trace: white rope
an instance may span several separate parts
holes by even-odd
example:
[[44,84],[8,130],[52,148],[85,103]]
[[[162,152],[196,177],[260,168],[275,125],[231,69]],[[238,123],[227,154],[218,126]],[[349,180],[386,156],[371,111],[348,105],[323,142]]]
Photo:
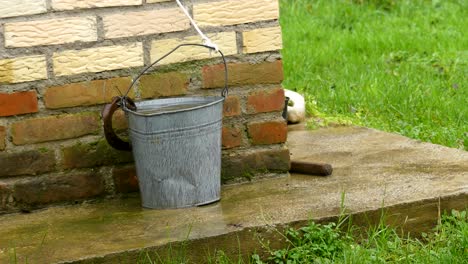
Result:
[[184,7],[180,1],[181,0],[176,0],[177,3],[182,10],[188,18],[195,29],[201,37],[203,40],[205,45],[212,47],[214,50],[219,51],[218,46],[209,39],[200,29],[194,20],[190,15],[186,8]]

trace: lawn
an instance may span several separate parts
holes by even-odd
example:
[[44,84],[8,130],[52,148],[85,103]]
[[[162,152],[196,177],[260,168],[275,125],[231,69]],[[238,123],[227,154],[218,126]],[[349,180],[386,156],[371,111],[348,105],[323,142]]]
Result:
[[[304,93],[307,98],[309,114],[322,118],[313,120],[346,122],[393,132],[424,141],[468,150],[468,0],[341,0],[281,0],[281,21],[284,45],[283,54],[285,76],[284,87]],[[313,126],[322,125],[316,122]]]

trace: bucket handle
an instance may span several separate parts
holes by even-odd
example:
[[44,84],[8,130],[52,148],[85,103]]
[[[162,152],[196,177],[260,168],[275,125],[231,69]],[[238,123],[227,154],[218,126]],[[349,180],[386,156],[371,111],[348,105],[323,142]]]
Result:
[[121,107],[124,111],[129,110],[136,111],[136,106],[133,100],[128,97],[128,93],[129,93],[131,89],[144,73],[146,72],[157,63],[170,55],[181,47],[188,46],[196,46],[205,47],[211,50],[219,52],[222,57],[224,68],[225,81],[221,96],[225,98],[228,96],[228,70],[226,60],[224,54],[220,51],[211,46],[200,44],[185,43],[187,44],[181,44],[176,47],[148,66],[139,73],[135,79],[134,79],[124,95],[120,96],[113,97],[111,103],[105,105],[101,113],[103,120],[104,126],[104,134],[107,141],[112,147],[118,150],[127,151],[132,151],[131,143],[124,141],[117,136],[112,126],[112,118],[116,110]]
[[[118,150],[127,151],[131,151],[132,149],[130,143],[119,138],[116,134],[113,128],[112,123],[112,118],[116,110],[121,107],[121,102],[122,98],[118,96],[112,98],[112,102],[110,104],[106,104],[102,110],[101,115],[103,119],[104,127],[104,134],[106,139],[110,146]],[[135,103],[129,98],[125,96],[126,105],[131,106],[136,110]]]
[[[188,43],[184,43],[186,44],[180,44],[157,60],[145,68],[143,71],[139,73],[135,79],[134,79],[129,87],[123,97],[127,97],[131,89],[140,78],[145,73],[156,64],[170,55],[180,48],[182,47],[189,46],[195,46],[204,47],[210,49],[210,53],[212,51],[217,51],[222,57],[223,62],[224,66],[224,72],[225,78],[224,87],[220,95],[224,98],[228,96],[228,70],[226,60],[224,55],[221,50],[216,50],[214,47],[202,44]],[[122,101],[122,106],[125,107],[125,103],[126,102]]]

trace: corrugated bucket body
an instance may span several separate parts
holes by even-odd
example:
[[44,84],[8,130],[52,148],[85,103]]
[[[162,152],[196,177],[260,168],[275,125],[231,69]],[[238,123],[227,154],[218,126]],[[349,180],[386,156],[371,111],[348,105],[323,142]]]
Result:
[[126,110],[128,118],[130,135],[139,183],[143,207],[156,209],[189,207],[211,203],[220,200],[221,170],[221,137],[223,106],[224,97],[184,97],[176,98],[150,100],[136,103],[137,111]]

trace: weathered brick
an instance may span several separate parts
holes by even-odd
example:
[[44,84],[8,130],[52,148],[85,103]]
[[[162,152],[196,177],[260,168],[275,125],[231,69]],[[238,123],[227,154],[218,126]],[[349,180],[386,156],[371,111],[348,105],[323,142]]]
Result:
[[97,33],[96,18],[90,16],[86,17],[72,17],[20,22],[6,23],[4,27],[5,47],[28,47],[42,45],[52,45],[77,42],[88,42],[97,40]]
[[225,99],[223,107],[223,116],[226,117],[237,116],[241,114],[241,111],[240,100],[238,96],[231,96],[233,95],[229,96]]
[[46,0],[13,0],[15,1],[9,0],[0,0],[0,18],[20,16],[37,14],[41,13],[45,13],[47,11],[46,4]]
[[13,190],[12,192],[13,187],[12,184],[3,182],[0,181],[0,213],[6,212],[9,211],[10,208],[14,200],[13,197]]
[[128,12],[106,15],[102,17],[104,25],[105,38],[117,38],[142,35],[154,34],[187,30],[190,26],[189,21],[187,18],[179,8],[165,8],[167,9]]
[[70,174],[42,177],[25,180],[15,184],[13,194],[16,201],[21,204],[33,205],[42,204],[46,204],[56,202],[78,200],[93,197],[104,193],[105,189],[104,181],[101,175],[95,172],[78,172]]
[[227,125],[222,127],[222,145],[224,149],[228,149],[237,147],[242,145],[242,130],[240,127],[231,125]]
[[279,89],[272,90],[256,91],[250,94],[247,99],[247,112],[250,114],[278,111],[282,111],[284,107],[285,101],[284,89],[279,88]]
[[93,8],[97,8],[117,6],[124,6],[141,5],[143,0],[78,0],[80,1],[74,0],[52,0],[51,5],[54,10],[71,10],[76,9]]
[[146,0],[146,3],[156,3],[163,2],[174,1],[172,0]]
[[46,149],[41,149],[39,150],[35,150],[13,153],[0,153],[0,177],[6,177],[24,175],[34,175],[49,172],[55,169],[56,164],[54,151]]
[[112,175],[113,175],[115,190],[118,193],[123,193],[138,192],[139,190],[138,180],[135,167],[131,166],[132,167],[116,168],[114,169]]
[[278,50],[282,49],[282,35],[280,27],[270,27],[268,28],[262,28],[256,29],[249,31],[243,32],[243,53],[254,53],[261,52]]
[[[204,47],[190,46],[182,47],[170,56],[161,61],[161,64],[167,64],[188,61],[204,59],[215,57],[220,57],[217,53],[208,49]],[[201,43],[200,37],[197,35],[183,38],[166,39],[153,41],[151,47],[151,60],[154,61],[158,59],[178,45],[185,43]],[[236,32],[222,32],[220,33],[212,33],[206,35],[213,41],[211,42],[216,43],[225,56],[236,54],[238,53],[237,48]]]
[[12,133],[13,143],[17,145],[50,141],[73,138],[91,134],[97,134],[100,129],[100,121],[97,113],[87,113],[68,115],[61,115],[42,118],[28,119],[12,124]]
[[131,43],[131,44],[116,46],[109,46],[94,48],[79,50],[71,50],[54,53],[53,57],[54,71],[57,76],[69,75],[93,72],[100,72],[126,68],[143,66],[143,47],[141,43]]
[[[258,64],[248,64],[244,63],[240,64],[228,64],[228,83],[230,86],[234,86],[256,84],[272,84],[281,83],[283,79],[283,70],[281,61],[277,61],[273,62],[270,62]],[[202,69],[203,83],[203,88],[216,88],[224,86],[224,64],[219,64],[217,65],[206,66]]]
[[38,111],[38,104],[37,95],[35,91],[29,91],[27,92],[20,92],[9,94],[0,93],[0,116],[8,116],[39,112]]
[[[115,78],[68,84],[67,85],[50,87],[46,91],[44,97],[45,104],[47,108],[55,109],[59,108],[79,106],[100,104],[110,102],[111,98],[125,93],[132,81],[130,77],[123,77],[119,78]],[[133,91],[129,92],[131,98],[133,95]]]
[[6,145],[6,128],[2,126],[0,126],[0,151],[5,149]]
[[278,0],[254,0],[256,1],[248,0],[228,0],[224,1],[210,2],[194,4],[193,10],[194,18],[201,26],[209,26],[230,25],[261,21],[277,19],[279,15],[279,9]]
[[46,61],[45,56],[29,56],[25,57],[21,57],[8,59],[0,59],[0,83],[4,82],[7,83],[16,83],[47,79]]
[[187,92],[188,85],[190,81],[190,77],[182,73],[176,72],[171,72],[169,73],[158,73],[147,75],[142,76],[139,82],[139,87],[141,95],[141,98],[152,98],[182,95],[186,94]]
[[286,142],[287,136],[287,125],[285,121],[270,121],[268,122],[252,123],[248,124],[248,133],[251,140],[252,144],[257,145],[273,144],[282,143]]
[[0,214],[3,213],[8,212],[9,210],[10,205],[13,201],[13,193],[9,185],[0,181]]
[[289,171],[289,165],[290,159],[289,150],[285,149],[280,149],[278,150],[272,149],[266,150],[250,150],[232,155],[233,154],[224,155],[222,159],[222,180],[224,183],[236,179],[240,179],[244,178],[249,179],[260,173],[274,172],[285,173]]
[[73,146],[62,148],[63,160],[63,167],[67,169],[78,168],[94,167],[98,166],[132,162],[133,160],[132,152],[120,151],[113,149],[105,140],[101,140],[96,142],[90,143],[80,143]]

